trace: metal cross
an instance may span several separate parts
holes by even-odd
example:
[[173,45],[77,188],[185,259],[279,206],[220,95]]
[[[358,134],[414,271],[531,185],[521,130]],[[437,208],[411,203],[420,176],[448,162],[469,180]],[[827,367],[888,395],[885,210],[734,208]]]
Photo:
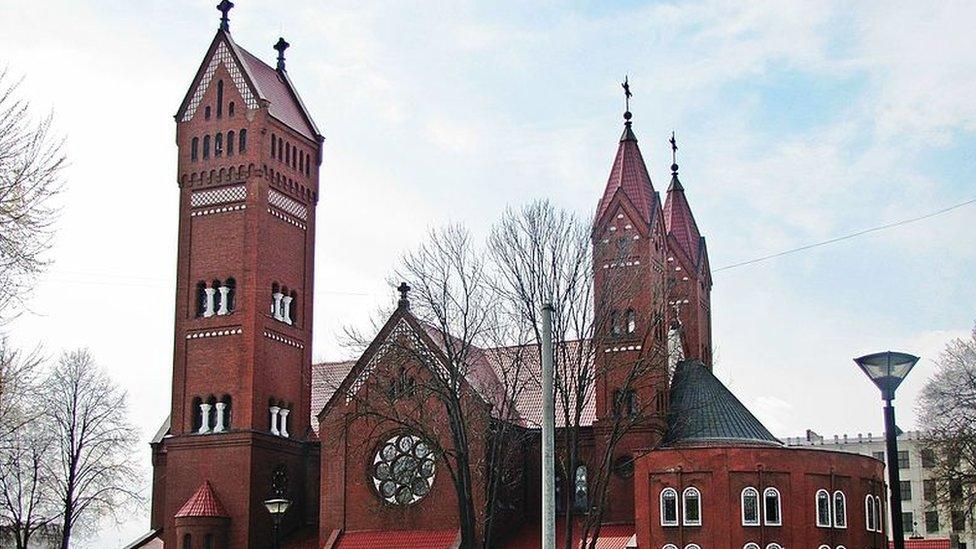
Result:
[[672,151],[672,164],[676,164],[676,153],[678,149],[675,136],[674,130],[671,137],[669,141],[671,145]]
[[625,110],[629,112],[629,100],[633,95],[630,89],[628,78],[625,74],[625,80],[622,84],[625,94]]
[[229,21],[228,14],[230,10],[234,7],[234,3],[228,0],[222,0],[217,6],[217,8],[222,14],[221,18],[220,29],[225,31],[229,31]]
[[279,39],[275,45],[274,44],[274,49],[278,52],[277,67],[278,70],[284,70],[285,66],[285,50],[287,50],[290,45],[283,37],[279,37]]
[[408,294],[411,288],[406,282],[402,282],[397,288],[397,290],[400,294],[399,304],[404,305],[408,305],[409,303]]

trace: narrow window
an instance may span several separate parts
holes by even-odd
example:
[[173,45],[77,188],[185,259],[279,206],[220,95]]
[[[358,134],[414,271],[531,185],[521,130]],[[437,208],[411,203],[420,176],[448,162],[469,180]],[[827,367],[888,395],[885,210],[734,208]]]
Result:
[[239,140],[238,153],[242,154],[246,153],[247,145],[247,129],[241,129],[239,133]]
[[203,143],[203,160],[209,159],[210,155],[210,136],[204,136]]
[[197,161],[198,159],[199,137],[193,137],[191,143],[191,161]]
[[284,147],[283,140],[279,138],[277,142],[277,159],[282,162],[283,157],[283,153]]
[[230,130],[227,135],[227,141],[226,148],[227,156],[231,156],[234,154],[234,150],[235,132]]
[[588,493],[587,470],[585,465],[579,465],[576,469],[574,485],[574,506],[576,510],[585,511],[588,507]]
[[202,404],[202,399],[199,397],[194,397],[191,403],[191,432],[197,433],[202,425],[202,421],[200,404]]
[[214,156],[219,158],[222,154],[223,150],[223,134],[219,132],[215,135],[214,146]]
[[880,496],[874,496],[875,503],[876,517],[876,532],[884,532],[884,514],[883,510]]
[[872,496],[868,495],[865,499],[865,519],[866,529],[873,532],[875,530],[874,517],[874,501]]
[[225,282],[225,286],[228,288],[226,296],[227,302],[227,312],[230,313],[234,311],[236,307],[236,280],[231,277]]
[[225,405],[224,413],[225,429],[230,430],[232,423],[232,399],[230,395],[226,394],[222,397],[222,401]]
[[683,524],[686,526],[699,526],[702,524],[701,517],[701,496],[699,490],[693,486],[685,489],[682,495],[683,505]]
[[290,164],[291,158],[291,147],[290,143],[286,143],[285,146],[285,161],[286,165]]
[[277,139],[276,135],[272,133],[271,138],[271,156],[274,157],[276,153],[276,145]]
[[297,163],[298,151],[297,147],[293,147],[292,151],[291,164],[292,169],[296,169],[297,167]]
[[638,410],[637,402],[637,398],[636,391],[632,390],[628,390],[625,394],[626,413],[628,417],[632,417],[636,415]]
[[204,549],[214,549],[213,540],[213,535],[211,534],[206,534],[204,540]]
[[830,496],[826,490],[821,489],[816,492],[816,525],[819,527],[830,527],[831,523],[831,513]]
[[204,281],[199,281],[196,287],[196,316],[199,317],[203,316],[204,312],[206,309],[206,285]]
[[235,114],[235,103],[234,101],[230,101],[228,105],[228,113],[229,117],[233,117]]
[[835,491],[833,499],[834,507],[833,509],[834,527],[839,528],[846,528],[846,498],[842,491]]
[[208,120],[211,118],[211,108],[210,106],[206,106],[204,111],[205,113],[205,119]]
[[746,487],[741,494],[741,517],[743,526],[757,526],[760,524],[759,511],[759,493],[754,487]]
[[306,159],[305,170],[305,174],[306,176],[310,176],[310,156]]
[[627,333],[632,335],[636,330],[636,312],[632,309],[628,309],[626,313]]
[[299,165],[298,163],[299,172],[304,172],[305,156],[304,150],[300,150],[299,153]]
[[782,522],[781,517],[781,511],[780,494],[776,488],[769,487],[764,490],[763,500],[764,520],[765,524],[769,526],[780,526]]
[[660,518],[662,526],[678,526],[677,492],[672,488],[665,488],[660,495]]
[[192,539],[190,534],[185,534],[182,541],[182,545],[183,549],[192,549]]
[[611,331],[612,335],[617,336],[621,335],[621,328],[619,316],[618,311],[614,310],[615,311],[611,311],[610,317],[611,327]]
[[221,118],[223,111],[223,81],[218,79],[217,88],[217,118]]
[[289,316],[292,325],[297,325],[297,292],[293,290],[290,294],[291,300],[289,303]]

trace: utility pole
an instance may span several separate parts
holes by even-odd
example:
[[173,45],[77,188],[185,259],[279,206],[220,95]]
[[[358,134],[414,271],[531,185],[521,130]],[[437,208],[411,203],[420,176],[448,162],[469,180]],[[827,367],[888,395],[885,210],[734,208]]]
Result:
[[542,365],[542,391],[543,395],[542,426],[542,532],[541,549],[555,549],[555,470],[554,447],[554,379],[552,333],[552,314],[553,308],[551,304],[547,303],[542,305],[542,347],[541,351]]

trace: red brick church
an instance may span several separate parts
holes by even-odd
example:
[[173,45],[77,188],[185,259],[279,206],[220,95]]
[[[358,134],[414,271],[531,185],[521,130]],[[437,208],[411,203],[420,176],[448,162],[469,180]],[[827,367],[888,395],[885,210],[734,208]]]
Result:
[[[433,449],[450,443],[357,413],[358,403],[373,398],[370,379],[397,364],[397,342],[406,341],[427,359],[416,367],[438,367],[449,334],[438,334],[412,314],[405,288],[398,307],[362,355],[353,361],[312,365],[311,356],[316,208],[324,140],[289,76],[285,56],[288,44],[280,38],[273,66],[235,43],[229,29],[230,2],[223,0],[221,23],[176,114],[177,179],[180,195],[171,414],[152,443],[153,482],[150,533],[130,546],[175,549],[264,548],[279,536],[283,548],[459,547],[459,511],[448,469]],[[609,448],[616,466],[609,480],[597,547],[675,549],[881,548],[885,546],[883,463],[868,457],[824,451],[785,448],[712,373],[711,278],[708,254],[674,164],[664,201],[652,183],[628,113],[608,180],[598,201],[592,235],[596,304],[607,273],[628,269],[640,280],[640,290],[619,306],[621,326],[593,353],[597,374],[581,418],[582,468],[558,479],[560,489],[574,491],[587,509],[587,463]],[[539,546],[541,388],[536,382],[517,399],[518,428],[529,436],[504,518],[491,524],[494,547]],[[462,390],[475,402],[498,380],[497,348],[474,353]],[[624,395],[615,376],[598,374],[615,361],[636,359],[670,345],[660,362]],[[636,402],[653,403],[654,412],[631,428],[613,448],[606,445],[614,418]],[[484,457],[495,432],[490,420],[471,425],[473,458]],[[675,281],[678,307],[664,306],[657,297],[666,281]],[[480,468],[473,475],[475,509],[483,502],[487,478]],[[627,242],[628,256],[614,261],[602,252],[608,242]],[[265,502],[284,501],[290,504],[276,524]],[[672,327],[670,337],[640,325],[652,321]],[[444,422],[440,407],[425,409],[431,423]],[[487,529],[480,511],[476,519],[480,536]],[[410,391],[407,383],[390,388]]]

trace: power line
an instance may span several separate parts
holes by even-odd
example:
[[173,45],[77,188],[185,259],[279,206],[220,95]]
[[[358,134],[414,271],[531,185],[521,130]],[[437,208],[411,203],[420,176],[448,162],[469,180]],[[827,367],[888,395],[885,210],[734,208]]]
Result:
[[941,215],[962,207],[976,203],[976,198],[974,198],[939,210],[916,217],[904,219],[873,227],[826,240],[775,253],[757,258],[724,266],[713,270],[713,273],[762,262],[783,256],[819,247],[850,239],[867,234],[917,222]]

